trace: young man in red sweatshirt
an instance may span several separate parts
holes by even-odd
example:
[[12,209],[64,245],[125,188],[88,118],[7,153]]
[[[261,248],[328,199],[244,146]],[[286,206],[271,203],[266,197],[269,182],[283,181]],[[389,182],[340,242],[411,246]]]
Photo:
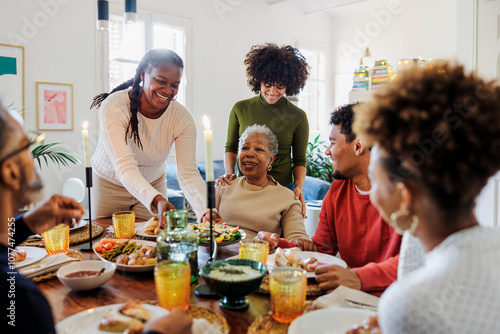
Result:
[[[339,253],[348,266],[348,270],[336,265],[315,264],[310,267],[315,269],[316,279],[322,290],[330,291],[341,285],[366,291],[381,291],[388,287],[396,278],[401,238],[382,218],[368,197],[371,186],[368,176],[368,169],[370,158],[370,151],[362,138],[358,138],[352,131],[353,114],[352,105],[346,105],[336,109],[331,115],[330,122],[332,126],[329,146],[325,153],[329,156],[332,162],[335,180],[324,198],[319,218],[319,223],[312,241],[304,240],[298,242],[297,246],[304,250],[313,250],[332,255]],[[284,248],[295,246],[286,244],[286,240],[280,239],[276,236],[261,232],[260,237],[270,242],[271,248],[278,246]]]

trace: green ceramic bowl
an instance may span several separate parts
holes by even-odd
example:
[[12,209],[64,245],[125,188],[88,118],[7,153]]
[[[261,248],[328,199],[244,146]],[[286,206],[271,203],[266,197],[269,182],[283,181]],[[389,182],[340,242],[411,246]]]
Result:
[[[245,297],[258,289],[267,271],[266,267],[262,262],[245,259],[232,259],[234,260],[218,261],[212,261],[211,263],[207,263],[201,270],[201,274],[205,281],[212,291],[222,296],[222,298],[218,301],[220,306],[230,309],[240,309],[248,307],[249,303],[248,299]],[[212,269],[222,265],[225,263],[236,265],[245,265],[257,270],[261,273],[258,277],[242,281],[232,281],[216,279],[208,276]]]

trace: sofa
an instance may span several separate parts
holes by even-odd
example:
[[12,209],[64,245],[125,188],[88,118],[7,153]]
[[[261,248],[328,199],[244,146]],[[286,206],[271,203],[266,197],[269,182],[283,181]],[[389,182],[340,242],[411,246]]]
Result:
[[[168,201],[174,205],[178,209],[185,209],[188,203],[185,203],[184,197],[182,194],[177,178],[177,167],[175,163],[168,163],[166,168],[167,188]],[[313,201],[323,200],[327,192],[330,187],[330,183],[323,180],[307,176],[306,177],[303,190],[303,194],[306,202]],[[223,160],[216,160],[214,163],[214,176],[216,180],[218,178],[225,173]],[[205,162],[196,164],[202,178],[205,179]]]

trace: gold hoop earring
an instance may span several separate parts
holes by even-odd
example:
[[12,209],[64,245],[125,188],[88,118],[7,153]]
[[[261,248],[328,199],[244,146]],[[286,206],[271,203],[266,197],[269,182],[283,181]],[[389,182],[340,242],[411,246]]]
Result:
[[419,220],[418,216],[414,215],[412,215],[412,222],[409,229],[405,230],[401,229],[397,222],[400,217],[405,216],[410,216],[410,212],[407,210],[401,211],[403,210],[398,210],[394,212],[393,212],[390,217],[390,224],[399,235],[403,235],[405,231],[407,231],[412,234],[414,233],[417,228],[419,224]]
[[268,169],[267,167],[268,171],[270,171],[272,170],[272,165],[268,165]]

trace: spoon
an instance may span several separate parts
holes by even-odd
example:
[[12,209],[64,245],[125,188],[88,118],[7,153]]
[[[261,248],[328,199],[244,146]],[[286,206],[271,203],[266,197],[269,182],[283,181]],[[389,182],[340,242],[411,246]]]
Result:
[[100,276],[105,270],[105,268],[102,268],[97,275],[98,276]]

